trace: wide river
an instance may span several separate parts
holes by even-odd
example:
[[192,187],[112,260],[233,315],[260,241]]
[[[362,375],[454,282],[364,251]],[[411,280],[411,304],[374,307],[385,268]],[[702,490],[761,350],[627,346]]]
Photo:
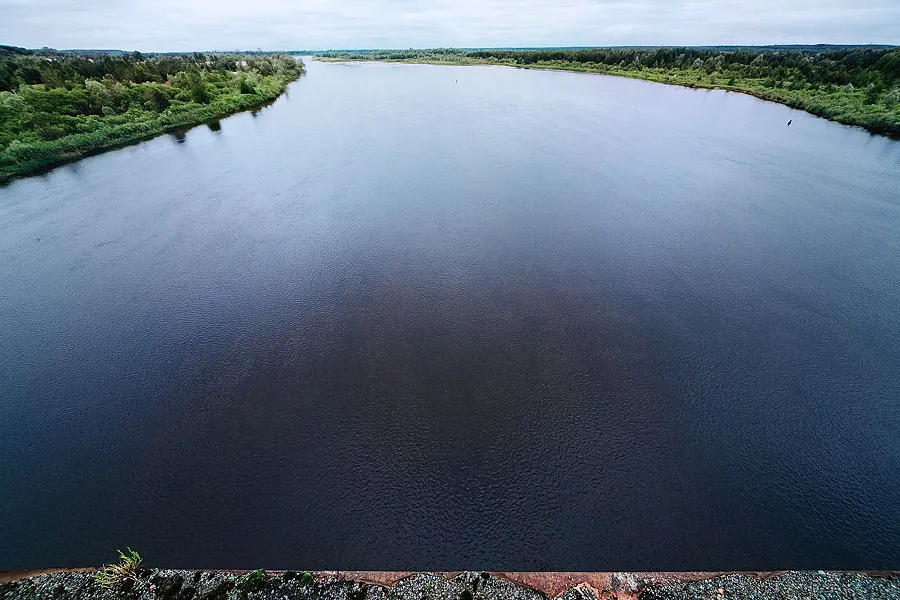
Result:
[[743,95],[592,75],[482,67],[308,63],[308,74],[268,108],[90,158],[0,188],[0,569],[101,564],[130,545],[152,566],[243,568],[598,570],[837,568],[900,567],[900,143]]

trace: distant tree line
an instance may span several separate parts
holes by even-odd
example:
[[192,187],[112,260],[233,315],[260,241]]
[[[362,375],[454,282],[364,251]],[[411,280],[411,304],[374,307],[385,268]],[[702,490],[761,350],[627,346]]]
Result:
[[201,71],[209,73],[219,71],[255,71],[260,75],[267,76],[296,71],[299,63],[292,57],[281,54],[242,54],[200,53],[173,55],[169,54],[144,55],[139,52],[110,54],[105,52],[78,54],[50,50],[34,51],[0,45],[0,91],[15,91],[23,84],[33,85],[41,84],[49,88],[70,88],[89,79],[111,78],[121,83],[166,83],[171,75],[187,71]]
[[328,51],[315,53],[318,57],[348,60],[360,60],[399,61],[429,59],[456,59],[463,58],[469,55],[468,51],[452,48],[436,48],[431,49],[387,50]]
[[900,135],[900,48],[887,46],[822,46],[758,47],[563,48],[557,49],[456,49],[348,51],[319,53],[320,58],[336,60],[380,60],[445,64],[498,64],[530,68],[550,68],[604,73],[695,87],[723,88],[752,94],[762,98],[779,102],[831,119],[868,128],[872,131]]
[[767,78],[779,81],[802,81],[806,83],[822,85],[845,85],[851,83],[859,88],[873,84],[879,91],[894,86],[900,79],[900,49],[894,48],[881,49],[859,48],[825,51],[780,50],[756,51],[741,49],[733,51],[692,48],[672,48],[638,49],[599,48],[568,50],[474,50],[465,55],[480,59],[493,59],[525,65],[547,62],[565,62],[579,64],[666,69],[702,69],[708,73],[719,72],[747,78]]

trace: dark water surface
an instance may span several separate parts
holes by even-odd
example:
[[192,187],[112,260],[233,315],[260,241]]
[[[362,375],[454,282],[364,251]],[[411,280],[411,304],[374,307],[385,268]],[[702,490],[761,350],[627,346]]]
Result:
[[262,111],[88,159],[0,189],[0,568],[93,565],[112,560],[117,547],[133,546],[150,564],[181,567],[568,570],[900,567],[900,143],[741,95],[685,89],[601,76],[489,68],[314,63],[286,97]]

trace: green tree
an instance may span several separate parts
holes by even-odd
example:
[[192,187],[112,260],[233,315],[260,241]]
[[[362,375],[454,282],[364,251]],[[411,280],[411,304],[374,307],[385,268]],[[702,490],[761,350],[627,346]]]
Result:
[[865,89],[865,93],[864,100],[866,104],[874,104],[877,100],[879,94],[878,89],[874,84],[870,83]]
[[892,108],[899,104],[900,104],[900,87],[894,87],[885,95],[884,102],[888,108]]
[[[0,139],[0,182],[10,176],[41,170],[78,154],[117,146],[133,140],[188,126],[260,105],[279,96],[287,84],[303,73],[303,65],[292,57],[225,54],[147,56],[134,53],[111,55],[61,53],[51,50],[33,51],[0,46]],[[271,75],[261,75],[256,67],[262,60],[268,64]],[[242,81],[233,71],[240,71]]]
[[17,74],[24,83],[31,85],[43,83],[43,79],[40,71],[36,68],[32,66],[25,66],[18,70]]

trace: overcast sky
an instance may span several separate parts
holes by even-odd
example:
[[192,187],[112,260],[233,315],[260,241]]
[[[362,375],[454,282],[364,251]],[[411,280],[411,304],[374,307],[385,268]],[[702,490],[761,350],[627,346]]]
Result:
[[900,43],[900,0],[348,0],[0,0],[0,43],[29,47],[135,49],[145,51],[236,49],[288,49],[529,46],[762,44],[781,43]]

